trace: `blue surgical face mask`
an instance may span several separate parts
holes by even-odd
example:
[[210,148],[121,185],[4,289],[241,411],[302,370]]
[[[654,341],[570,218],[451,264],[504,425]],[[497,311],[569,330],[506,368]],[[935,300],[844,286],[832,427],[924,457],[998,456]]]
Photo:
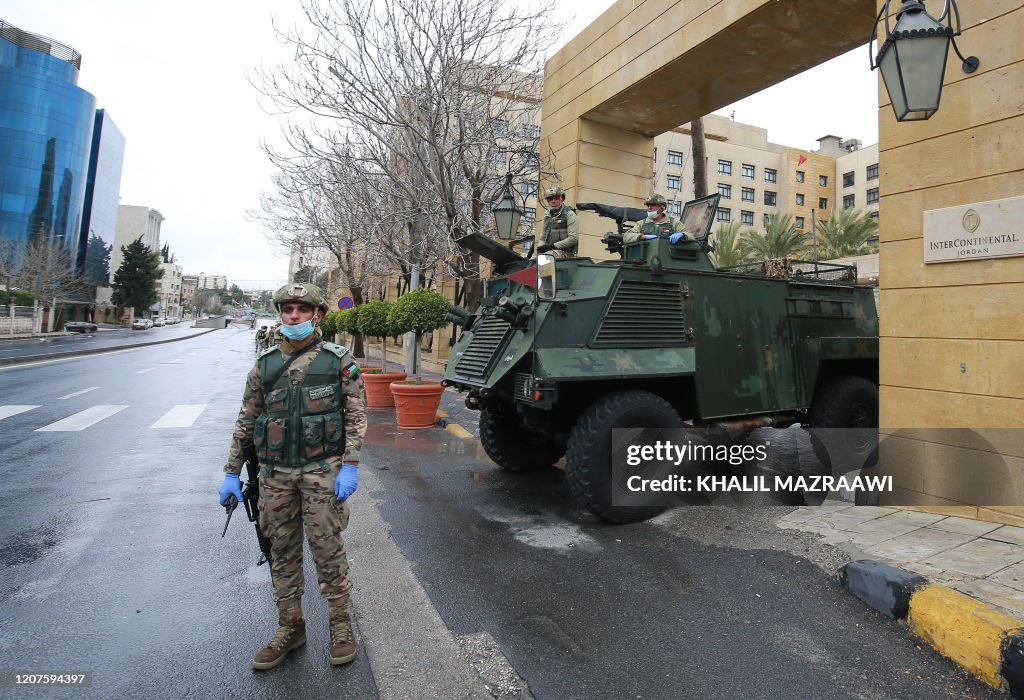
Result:
[[283,335],[290,340],[301,340],[309,336],[313,331],[314,326],[312,320],[294,325],[290,325],[282,323],[280,328]]

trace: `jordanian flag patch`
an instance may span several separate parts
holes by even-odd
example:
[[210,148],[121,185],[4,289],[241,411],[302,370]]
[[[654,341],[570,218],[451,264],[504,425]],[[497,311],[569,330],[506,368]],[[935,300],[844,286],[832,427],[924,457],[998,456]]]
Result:
[[343,370],[342,373],[345,378],[351,380],[357,379],[359,375],[359,369],[357,365],[353,363]]

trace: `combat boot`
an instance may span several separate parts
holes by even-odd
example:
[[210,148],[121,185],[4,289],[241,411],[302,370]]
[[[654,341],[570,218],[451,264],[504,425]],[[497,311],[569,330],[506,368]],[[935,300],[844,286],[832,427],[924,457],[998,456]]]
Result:
[[253,670],[267,670],[273,668],[281,663],[289,652],[302,646],[306,641],[305,623],[303,617],[300,603],[297,601],[284,605],[279,604],[279,628],[269,644],[255,655],[252,664]]
[[329,601],[330,631],[331,646],[330,653],[330,664],[335,665],[342,665],[352,662],[356,655],[356,645],[348,605],[348,598],[336,601]]

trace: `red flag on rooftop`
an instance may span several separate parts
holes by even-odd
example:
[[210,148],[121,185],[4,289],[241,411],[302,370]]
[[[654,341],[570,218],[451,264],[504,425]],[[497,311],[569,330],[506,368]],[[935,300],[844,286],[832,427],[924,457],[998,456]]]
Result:
[[807,159],[804,155],[800,155],[798,159],[798,166],[802,165],[803,163],[807,161]]
[[532,266],[522,270],[505,276],[506,279],[520,283],[533,289],[537,288],[536,271],[536,266]]

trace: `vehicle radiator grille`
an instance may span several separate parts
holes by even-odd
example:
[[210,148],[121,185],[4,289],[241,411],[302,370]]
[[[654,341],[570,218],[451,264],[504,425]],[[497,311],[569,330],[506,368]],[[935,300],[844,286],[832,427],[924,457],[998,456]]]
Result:
[[508,322],[495,316],[490,316],[483,319],[473,327],[473,337],[469,345],[458,360],[456,367],[456,373],[461,376],[482,378],[486,376],[494,360],[496,353],[503,345],[511,329]]
[[514,386],[514,395],[516,399],[532,400],[533,396],[533,375],[521,372],[516,374]]
[[590,343],[591,347],[599,348],[606,347],[637,348],[660,347],[675,347],[688,345],[690,340],[688,329],[684,324],[681,289],[678,283],[632,280],[622,280],[606,309],[604,317]]

